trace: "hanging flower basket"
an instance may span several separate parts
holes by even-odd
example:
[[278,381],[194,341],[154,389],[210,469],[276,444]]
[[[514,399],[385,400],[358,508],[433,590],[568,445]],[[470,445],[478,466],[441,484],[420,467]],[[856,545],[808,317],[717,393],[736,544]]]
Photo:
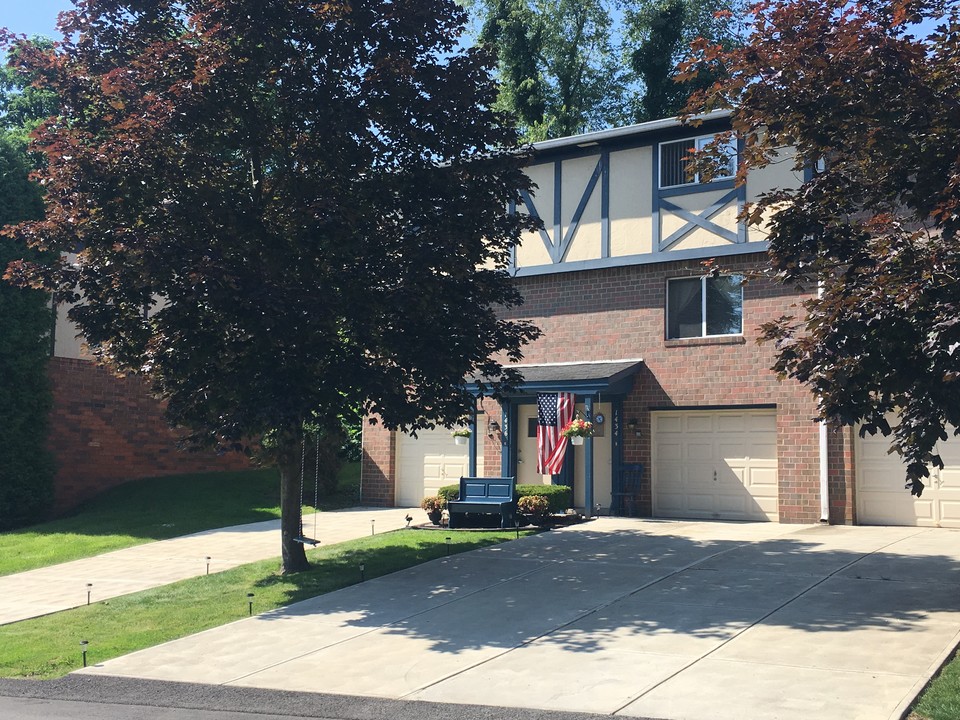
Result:
[[593,436],[593,425],[591,422],[577,418],[574,418],[561,432],[562,435],[570,440],[571,444],[576,445],[582,445],[585,437]]
[[465,445],[467,444],[472,433],[470,429],[457,429],[452,432],[453,439],[456,445]]

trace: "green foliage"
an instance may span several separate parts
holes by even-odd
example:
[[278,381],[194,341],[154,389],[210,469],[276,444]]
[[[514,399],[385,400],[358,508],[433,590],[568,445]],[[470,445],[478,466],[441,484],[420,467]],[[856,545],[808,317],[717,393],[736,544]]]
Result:
[[[473,375],[491,378],[489,393],[519,381],[519,374],[495,358],[515,360],[538,331],[526,322],[500,319],[499,310],[523,301],[504,268],[515,243],[536,221],[507,209],[530,184],[521,170],[528,158],[514,151],[518,137],[491,108],[496,94],[486,52],[457,47],[466,16],[452,0],[422,0],[399,11],[391,0],[316,3],[305,0],[199,0],[189,3],[153,3],[148,13],[138,0],[88,0],[64,20],[67,39],[53,50],[17,45],[17,67],[60,97],[70,116],[44,125],[36,132],[36,147],[45,149],[46,220],[17,227],[16,239],[57,253],[80,248],[75,263],[46,268],[24,262],[12,270],[14,279],[58,291],[95,354],[119,370],[144,373],[166,403],[170,424],[191,429],[193,442],[263,448],[258,441],[273,434],[267,460],[281,467],[284,565],[290,570],[306,567],[302,546],[295,543],[301,438],[305,421],[339,433],[343,408],[361,408],[391,429],[415,430],[460,420],[475,404],[462,379]],[[411,337],[443,336],[443,344],[410,342]]]
[[549,503],[549,513],[561,513],[573,506],[573,499],[572,488],[564,485],[539,485],[535,484],[531,485],[522,484],[517,486],[515,495],[519,498],[530,496],[542,496],[546,497]]
[[359,583],[358,565],[364,564],[367,580],[454,553],[461,553],[514,539],[515,532],[486,532],[450,531],[442,533],[400,530],[308,551],[317,567],[294,575],[277,575],[277,559],[263,561],[62,612],[0,627],[0,677],[51,678],[79,669],[81,661],[77,646],[78,638],[90,638],[89,660],[99,662],[244,618],[248,611],[246,593],[255,592],[254,612],[260,613]]
[[744,1],[740,0],[471,0],[467,3],[476,19],[478,42],[497,52],[500,87],[497,107],[514,115],[526,142],[582,133],[628,122],[655,119],[679,113],[692,90],[710,83],[714,76],[703,75],[682,85],[676,84],[676,66],[698,36],[728,47],[738,44],[743,33]]
[[[115,487],[86,502],[69,516],[0,534],[0,576],[90,556],[154,540],[159,540],[226,526],[277,519],[280,515],[278,474],[275,468],[259,470],[192,474],[140,479]],[[348,463],[342,467],[338,476],[338,492],[320,501],[320,511],[326,511],[354,506],[358,503],[359,463]],[[308,482],[306,503],[312,504],[312,488]]]
[[543,495],[529,495],[520,497],[517,501],[517,510],[522,513],[539,517],[548,513],[550,508],[550,503],[547,497]]
[[[14,287],[0,280],[0,426],[3,430],[3,450],[0,454],[0,530],[22,526],[41,519],[49,510],[53,495],[54,464],[46,445],[52,400],[47,375],[47,363],[50,355],[52,319],[48,295],[39,291]],[[43,216],[43,205],[40,190],[28,178],[31,168],[23,145],[9,132],[0,132],[0,226]],[[37,254],[27,251],[19,241],[0,235],[0,276],[9,262],[28,256],[37,260]]]
[[471,4],[483,24],[478,39],[482,45],[494,48],[499,58],[500,91],[496,107],[515,115],[525,140],[530,142],[585,132],[620,123],[627,117],[623,100],[627,86],[613,38],[612,4],[606,0],[551,0],[544,2],[529,0],[476,0]]
[[[561,513],[572,506],[573,499],[572,490],[569,486],[559,485],[525,484],[516,485],[515,497],[520,498],[534,496],[544,496],[549,501],[549,513]],[[447,501],[457,500],[459,496],[459,484],[440,487],[436,495]]]
[[[793,170],[809,175],[799,188],[781,188],[765,194],[748,212],[748,222],[766,227],[773,280],[809,293],[796,314],[763,326],[763,338],[776,344],[776,372],[808,384],[818,400],[820,417],[838,425],[862,425],[862,433],[892,435],[892,450],[904,458],[907,486],[919,496],[932,466],[943,467],[937,445],[960,426],[960,183],[960,83],[960,10],[955,3],[874,3],[847,5],[841,14],[833,0],[792,0],[758,7],[746,48],[727,50],[701,42],[689,72],[716,72],[726,78],[694,97],[690,111],[732,108],[732,126],[744,147],[738,178],[755,169],[786,162],[783,147],[794,147]],[[938,26],[926,38],[913,35],[919,22]]]
[[459,497],[459,484],[454,484],[440,487],[437,492],[437,496],[447,502],[457,500]]
[[960,716],[960,660],[955,654],[949,663],[943,667],[933,681],[920,697],[914,706],[907,720],[954,720]]
[[709,86],[717,79],[715,74],[704,72],[683,82],[677,82],[677,65],[689,52],[691,43],[700,38],[728,49],[742,44],[744,32],[745,3],[740,0],[645,0],[634,4],[625,14],[626,37],[631,48],[630,64],[643,88],[634,116],[635,121],[642,122],[677,115],[682,111],[691,92]]
[[428,496],[421,499],[420,508],[429,513],[443,510],[447,507],[448,501],[445,496],[441,495],[435,496]]

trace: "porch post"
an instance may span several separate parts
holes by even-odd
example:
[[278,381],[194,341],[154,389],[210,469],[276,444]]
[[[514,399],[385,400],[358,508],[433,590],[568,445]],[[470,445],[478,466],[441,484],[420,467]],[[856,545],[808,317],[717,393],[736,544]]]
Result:
[[[621,469],[623,461],[623,397],[615,397],[612,404],[611,441],[611,490],[614,495],[621,491]],[[610,515],[616,510],[611,506]],[[611,500],[612,506],[613,494]]]
[[[593,466],[594,462],[594,440],[592,436],[588,436],[584,444],[584,493],[585,515],[591,518],[594,514],[594,470]],[[584,399],[584,404],[586,419],[591,422],[593,421],[593,397],[588,395]]]
[[471,433],[468,440],[468,477],[477,477],[477,449],[478,445],[477,441],[478,427],[477,419],[478,415],[475,405],[472,414],[470,427]]
[[500,404],[501,410],[501,477],[509,477],[511,474],[511,465],[513,441],[513,430],[512,416],[513,408],[510,400],[502,400]]

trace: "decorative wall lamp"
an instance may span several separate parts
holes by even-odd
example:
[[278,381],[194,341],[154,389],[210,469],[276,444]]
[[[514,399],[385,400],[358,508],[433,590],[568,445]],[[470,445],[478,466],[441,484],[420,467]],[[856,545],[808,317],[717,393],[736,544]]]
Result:
[[501,432],[501,428],[499,424],[496,420],[490,419],[487,424],[487,435],[490,437],[499,436]]
[[641,437],[641,432],[639,426],[638,420],[635,418],[631,418],[627,423],[627,428],[628,432],[638,438]]

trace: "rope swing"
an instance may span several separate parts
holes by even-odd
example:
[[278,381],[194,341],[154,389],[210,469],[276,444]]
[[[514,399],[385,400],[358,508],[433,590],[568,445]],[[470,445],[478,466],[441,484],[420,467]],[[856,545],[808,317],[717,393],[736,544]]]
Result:
[[[306,537],[304,532],[303,517],[305,476],[305,463],[306,433],[302,435],[301,450],[300,496],[299,509],[299,535],[293,541],[306,545],[317,546],[321,541],[312,538]],[[319,498],[319,461],[320,435],[319,430],[315,433],[315,482],[314,505],[314,522],[313,535],[317,536],[317,521],[319,513],[317,509]]]

